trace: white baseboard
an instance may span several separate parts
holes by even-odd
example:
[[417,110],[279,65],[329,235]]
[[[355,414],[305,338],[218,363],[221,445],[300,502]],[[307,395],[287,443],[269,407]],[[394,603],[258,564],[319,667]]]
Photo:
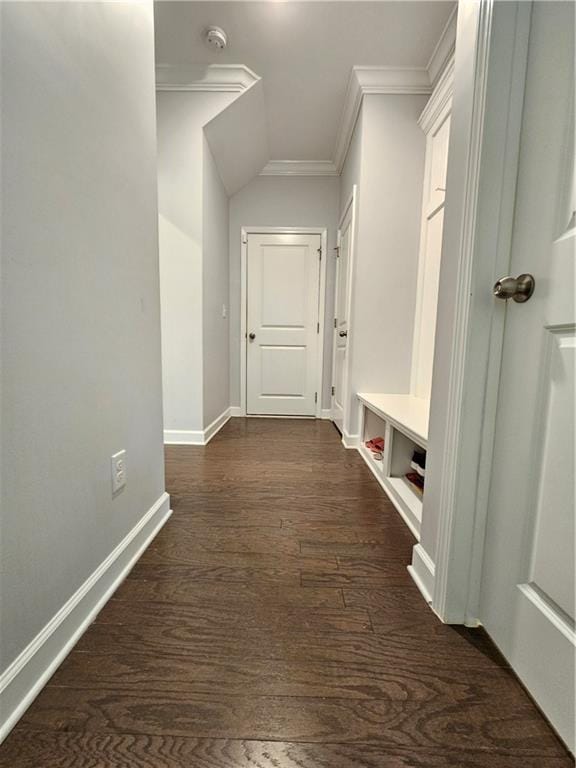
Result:
[[346,449],[355,449],[359,447],[360,443],[360,435],[351,435],[344,430],[342,433],[342,443]]
[[196,445],[201,446],[205,444],[204,437],[204,432],[201,430],[164,430],[164,444],[169,445]]
[[232,408],[227,408],[224,412],[217,417],[214,421],[203,430],[164,430],[164,443],[170,445],[194,445],[203,446],[207,444],[221,428],[225,425],[232,415]]
[[231,410],[229,406],[225,411],[216,418],[204,431],[204,444],[207,444],[227,422],[231,417]]
[[419,589],[427,603],[431,605],[433,599],[435,578],[435,564],[420,543],[413,547],[412,563],[408,568],[409,573]]
[[[229,410],[230,410],[230,417],[243,417],[246,415],[243,410],[240,406],[231,406]],[[332,420],[332,409],[321,409],[319,419]],[[280,416],[276,418],[291,418],[284,416]],[[308,418],[306,417],[293,417],[296,418]]]
[[4,740],[105,604],[109,599],[171,514],[169,495],[165,492],[101,564],[52,618],[32,641],[0,676],[0,743]]

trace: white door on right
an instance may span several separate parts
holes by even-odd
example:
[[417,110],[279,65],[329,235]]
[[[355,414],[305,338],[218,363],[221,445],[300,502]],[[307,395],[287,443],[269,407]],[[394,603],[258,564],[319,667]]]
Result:
[[535,277],[535,291],[526,304],[507,299],[505,329],[481,594],[481,621],[533,697],[570,749],[574,750],[575,707],[574,698],[576,637],[574,628],[575,450],[574,412],[576,357],[575,269],[574,100],[574,3],[535,2],[532,11],[512,246],[510,275],[529,273]]
[[347,382],[348,338],[349,331],[351,260],[353,230],[354,200],[352,199],[343,217],[339,232],[339,243],[336,274],[334,334],[333,353],[333,363],[332,420],[342,434],[343,428]]

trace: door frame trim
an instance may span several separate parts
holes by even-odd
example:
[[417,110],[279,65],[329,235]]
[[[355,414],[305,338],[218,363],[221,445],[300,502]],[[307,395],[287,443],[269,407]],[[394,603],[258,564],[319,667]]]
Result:
[[[349,210],[351,211],[351,222],[350,245],[348,268],[347,296],[346,296],[348,320],[348,329],[346,362],[343,373],[343,393],[342,400],[344,407],[342,418],[342,431],[343,443],[348,434],[347,430],[349,411],[350,407],[348,386],[349,382],[349,371],[350,351],[352,347],[351,321],[352,317],[354,261],[356,232],[357,200],[357,184],[353,184],[351,192],[343,208],[338,221],[337,238],[337,248],[340,249],[341,235],[341,229]],[[335,329],[333,329],[332,338],[332,354],[331,383],[334,387],[335,377],[335,364],[336,338]],[[338,288],[337,281],[337,271],[335,271],[334,280],[334,315],[336,311],[336,297]],[[331,420],[334,416],[334,395],[331,395],[330,404]]]
[[[325,323],[326,291],[327,241],[327,227],[299,227],[241,226],[241,296],[240,351],[240,416],[247,416],[247,258],[248,234],[316,234],[321,236],[322,257],[320,261],[320,269],[318,315],[319,330],[318,335],[321,342],[318,346],[316,358],[316,390],[318,394],[315,411],[315,418],[322,418],[322,394],[324,363],[324,345]],[[270,418],[279,418],[274,415]]]
[[[432,391],[431,416],[437,399],[439,413],[446,413],[446,425],[434,435],[431,421],[431,448],[438,457],[438,526],[435,555],[435,578],[432,608],[446,623],[478,625],[480,617],[480,591],[503,339],[505,307],[493,300],[490,288],[498,275],[507,273],[510,255],[531,11],[531,2],[497,3],[493,0],[482,0],[478,3],[460,3],[456,51],[456,68],[443,245],[443,275],[447,284],[439,303],[439,318],[450,318],[451,331],[436,342],[435,369],[447,364],[447,386]],[[466,52],[459,63],[458,48]]]

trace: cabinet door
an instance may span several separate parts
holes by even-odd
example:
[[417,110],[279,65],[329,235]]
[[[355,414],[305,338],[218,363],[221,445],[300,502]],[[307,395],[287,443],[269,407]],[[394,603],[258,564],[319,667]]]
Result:
[[423,210],[418,278],[413,354],[411,391],[416,397],[430,398],[433,365],[437,308],[440,272],[447,167],[451,104],[447,104],[443,112],[431,127],[427,136],[426,161]]

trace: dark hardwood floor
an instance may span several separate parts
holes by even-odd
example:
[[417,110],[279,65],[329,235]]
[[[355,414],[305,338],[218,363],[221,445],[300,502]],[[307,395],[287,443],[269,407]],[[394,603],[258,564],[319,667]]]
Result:
[[483,632],[443,626],[428,609],[406,571],[414,540],[356,452],[343,449],[335,429],[327,422],[287,420],[232,419],[206,448],[174,447],[167,450],[167,490],[172,494],[173,516],[3,745],[0,760],[2,768],[502,768],[568,768],[572,760]]

